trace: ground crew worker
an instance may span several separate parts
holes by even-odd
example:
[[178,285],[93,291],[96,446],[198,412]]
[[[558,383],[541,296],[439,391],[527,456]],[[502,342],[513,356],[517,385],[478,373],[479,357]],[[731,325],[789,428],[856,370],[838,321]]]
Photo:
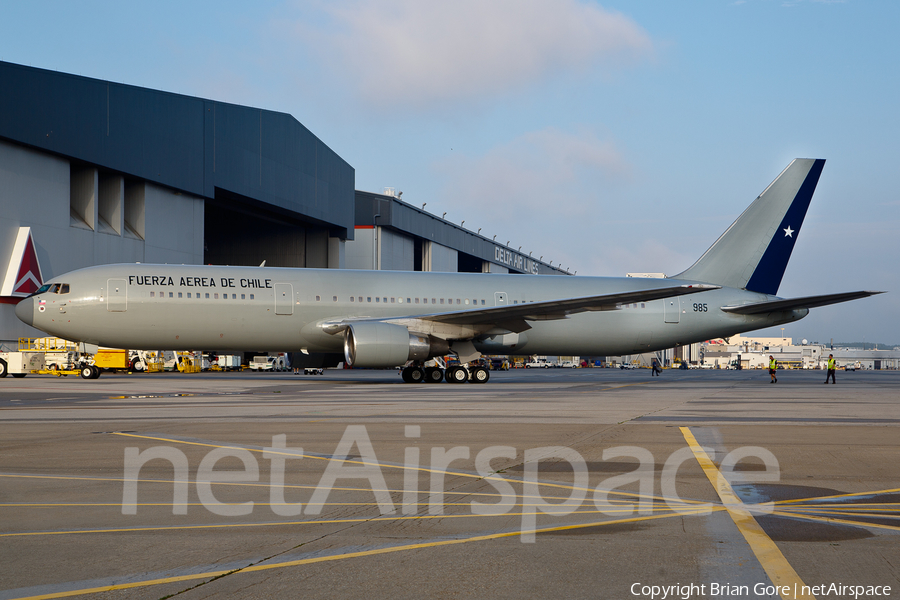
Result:
[[777,383],[776,371],[777,365],[776,361],[771,354],[769,357],[769,370],[771,379],[770,383]]
[[836,383],[835,378],[835,371],[836,363],[834,358],[832,354],[829,354],[827,365],[827,371],[825,384],[827,384],[830,377],[833,385]]
[[651,376],[659,376],[661,372],[660,366],[659,365],[659,361],[655,358],[653,358],[651,362],[652,362],[652,371]]

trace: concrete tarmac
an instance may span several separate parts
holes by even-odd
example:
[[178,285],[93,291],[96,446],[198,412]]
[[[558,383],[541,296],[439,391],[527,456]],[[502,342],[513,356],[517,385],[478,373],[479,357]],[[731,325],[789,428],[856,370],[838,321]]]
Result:
[[838,385],[823,385],[824,371],[786,371],[771,385],[766,371],[668,371],[652,379],[649,370],[563,369],[493,373],[489,384],[403,384],[394,371],[329,371],[323,376],[245,373],[104,375],[98,380],[34,376],[0,379],[0,599],[68,597],[121,598],[387,598],[689,598],[900,597],[900,372],[837,372]]

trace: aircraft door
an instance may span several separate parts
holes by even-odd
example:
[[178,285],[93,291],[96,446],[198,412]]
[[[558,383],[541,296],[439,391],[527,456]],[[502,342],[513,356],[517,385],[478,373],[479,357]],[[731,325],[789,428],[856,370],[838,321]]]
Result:
[[504,292],[495,292],[495,306],[500,306],[507,305],[507,294]]
[[275,293],[275,311],[276,315],[293,315],[293,288],[292,284],[282,283],[275,283],[274,287]]
[[127,289],[125,279],[107,279],[107,308],[109,312],[122,312],[126,311],[127,305]]
[[664,304],[665,323],[680,323],[681,305],[681,301],[679,297],[675,297],[673,298],[667,298],[663,300]]

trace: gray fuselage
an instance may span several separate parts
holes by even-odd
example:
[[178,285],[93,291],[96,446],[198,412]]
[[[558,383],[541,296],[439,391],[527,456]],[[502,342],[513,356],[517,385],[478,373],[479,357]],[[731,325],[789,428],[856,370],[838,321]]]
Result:
[[[43,293],[24,300],[15,312],[25,321],[53,336],[110,347],[141,349],[240,351],[255,350],[342,352],[343,336],[326,333],[321,324],[343,319],[407,317],[472,309],[597,295],[696,282],[667,279],[615,278],[243,267],[122,264],[84,268],[53,279],[55,283],[68,284],[68,293]],[[477,349],[487,354],[616,355],[652,351],[795,321],[807,315],[806,309],[752,315],[726,314],[719,307],[768,300],[775,297],[730,287],[672,298],[624,305],[622,309],[574,314],[564,319],[528,321],[531,328],[521,333],[479,335],[473,340]]]

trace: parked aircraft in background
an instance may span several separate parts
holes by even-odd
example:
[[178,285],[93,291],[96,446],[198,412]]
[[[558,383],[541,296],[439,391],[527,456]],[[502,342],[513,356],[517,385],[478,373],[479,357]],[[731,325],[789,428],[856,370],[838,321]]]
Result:
[[691,268],[667,279],[296,269],[289,268],[123,264],[90,267],[58,276],[16,306],[16,314],[22,321],[56,337],[110,347],[217,350],[221,352],[273,348],[341,356],[352,367],[404,367],[404,381],[486,382],[490,374],[482,367],[423,368],[423,363],[431,357],[453,354],[464,364],[484,354],[613,355],[641,353],[796,321],[807,315],[809,309],[880,293],[863,291],[788,299],[775,297],[825,161],[796,158]]

